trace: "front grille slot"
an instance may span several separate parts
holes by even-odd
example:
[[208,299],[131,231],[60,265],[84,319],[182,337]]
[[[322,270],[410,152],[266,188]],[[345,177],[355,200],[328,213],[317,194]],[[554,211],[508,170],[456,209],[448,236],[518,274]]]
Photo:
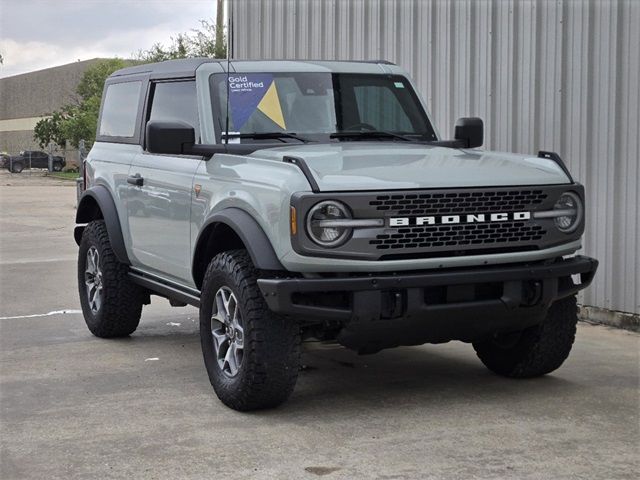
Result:
[[486,245],[498,243],[508,244],[518,242],[535,242],[541,240],[547,232],[541,225],[532,225],[527,222],[519,221],[506,221],[497,223],[467,224],[422,226],[398,228],[395,233],[378,234],[376,238],[369,241],[370,245],[375,245],[375,248],[380,250],[393,249],[429,248]]
[[521,191],[513,190],[502,191],[492,190],[484,192],[417,193],[380,195],[368,203],[378,211],[400,215],[414,215],[419,216],[445,214],[476,213],[484,213],[498,210],[503,211],[518,211],[539,205],[549,196],[541,190],[528,190]]

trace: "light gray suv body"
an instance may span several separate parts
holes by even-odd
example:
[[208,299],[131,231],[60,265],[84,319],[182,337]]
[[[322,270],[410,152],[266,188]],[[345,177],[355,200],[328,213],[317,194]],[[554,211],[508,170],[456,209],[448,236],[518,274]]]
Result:
[[430,121],[426,107],[402,68],[383,62],[219,61],[207,59],[190,59],[126,68],[115,73],[106,81],[96,141],[85,163],[85,191],[79,203],[75,236],[80,247],[79,270],[80,297],[86,321],[93,333],[104,338],[132,334],[150,294],[165,296],[175,305],[191,304],[200,307],[203,354],[212,384],[223,403],[240,410],[274,406],[288,398],[297,377],[301,337],[335,341],[366,354],[394,346],[458,340],[472,342],[482,361],[491,369],[506,376],[536,376],[556,369],[568,355],[575,330],[575,293],[589,284],[598,265],[596,260],[576,256],[584,226],[584,193],[556,154],[541,151],[537,156],[482,151],[482,121],[471,118],[459,120],[454,140],[442,140]]

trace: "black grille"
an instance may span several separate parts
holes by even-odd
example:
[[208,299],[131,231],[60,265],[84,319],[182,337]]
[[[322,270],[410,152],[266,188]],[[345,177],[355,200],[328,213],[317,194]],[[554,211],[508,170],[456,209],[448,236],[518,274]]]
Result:
[[401,228],[397,229],[397,233],[387,234],[380,234],[368,243],[379,249],[424,248],[451,247],[475,245],[505,244],[527,242],[533,242],[541,240],[547,232],[542,226],[519,221],[508,221],[498,223],[421,226]]
[[368,204],[379,211],[401,215],[426,215],[472,213],[480,213],[496,211],[504,212],[524,210],[539,205],[549,196],[541,190],[515,190],[472,192],[428,193],[379,195]]

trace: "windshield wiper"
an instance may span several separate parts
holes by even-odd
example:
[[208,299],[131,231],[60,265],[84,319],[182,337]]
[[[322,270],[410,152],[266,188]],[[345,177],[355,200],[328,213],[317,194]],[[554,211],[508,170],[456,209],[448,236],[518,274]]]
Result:
[[299,136],[298,134],[291,132],[254,132],[250,133],[229,133],[228,135],[222,134],[223,138],[225,137],[232,138],[237,138],[244,139],[242,138],[259,139],[275,139],[282,140],[284,138],[292,138],[304,143],[308,143],[314,141],[305,137]]
[[347,131],[335,132],[330,135],[330,138],[389,138],[412,142],[416,142],[419,140],[411,138],[407,136],[387,131],[375,130],[368,130],[366,131]]

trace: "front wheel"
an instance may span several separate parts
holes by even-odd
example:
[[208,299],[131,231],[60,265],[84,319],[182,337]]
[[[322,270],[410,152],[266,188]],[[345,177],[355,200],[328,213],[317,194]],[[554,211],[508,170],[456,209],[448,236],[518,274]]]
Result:
[[521,332],[499,335],[481,342],[475,342],[473,346],[478,356],[485,366],[496,373],[507,377],[518,378],[527,378],[540,376],[551,372],[560,367],[569,355],[575,338],[577,321],[577,308],[575,295],[555,302],[550,308],[544,321],[540,324],[526,329]]
[[20,162],[14,162],[11,168],[13,173],[20,173],[23,171],[24,167],[22,163]]
[[300,360],[300,336],[298,326],[292,321],[281,318],[269,310],[256,283],[257,273],[247,252],[243,250],[235,250],[221,253],[214,257],[208,267],[203,281],[200,312],[200,335],[204,361],[210,381],[219,399],[230,408],[241,411],[245,411],[275,407],[287,400],[294,388],[297,378]]
[[53,171],[58,172],[62,171],[63,167],[61,163],[57,162],[55,162],[52,167],[53,169]]

